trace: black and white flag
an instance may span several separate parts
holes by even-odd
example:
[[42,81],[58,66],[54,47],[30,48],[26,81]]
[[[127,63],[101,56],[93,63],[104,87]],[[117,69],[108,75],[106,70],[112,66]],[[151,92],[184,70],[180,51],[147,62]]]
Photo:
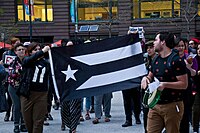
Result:
[[146,68],[144,63],[141,45],[140,40],[137,33],[124,36],[116,37],[96,42],[86,43],[88,44],[77,45],[65,47],[57,47],[51,49],[51,55],[53,66],[55,80],[61,100],[61,101],[70,99],[74,99],[83,97],[88,96],[93,96],[126,89],[134,88],[140,85],[141,77],[146,74]]

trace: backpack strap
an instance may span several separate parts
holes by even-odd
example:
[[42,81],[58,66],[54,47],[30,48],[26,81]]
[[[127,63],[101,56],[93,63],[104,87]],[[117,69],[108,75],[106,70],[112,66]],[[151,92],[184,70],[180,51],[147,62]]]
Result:
[[158,54],[156,54],[152,61],[152,63],[153,65],[156,61],[158,57]]
[[171,69],[171,68],[172,64],[171,66],[172,60],[173,58],[179,54],[175,51],[173,49],[172,52],[167,60],[167,67],[170,71]]

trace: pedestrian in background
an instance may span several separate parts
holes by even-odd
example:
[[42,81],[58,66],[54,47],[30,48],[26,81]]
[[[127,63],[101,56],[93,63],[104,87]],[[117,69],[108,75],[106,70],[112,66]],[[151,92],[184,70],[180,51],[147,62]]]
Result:
[[[145,43],[145,48],[147,52],[148,53],[143,54],[145,55],[145,64],[148,72],[150,70],[151,66],[151,64],[153,60],[156,55],[155,48],[154,50],[154,46],[153,42],[155,41],[151,40],[153,41],[149,41]],[[147,118],[149,110],[149,108],[145,106],[143,106],[143,120],[145,133],[147,133]],[[142,96],[144,96],[145,92],[144,88],[143,90],[142,88]]]
[[[65,130],[65,125],[70,129],[69,132],[70,133],[76,133],[76,129],[79,123],[80,118],[81,114],[81,99],[72,99],[74,100],[62,101],[61,102],[61,117],[62,121],[61,130]],[[65,44],[62,45],[64,46],[70,46],[75,44],[72,41],[68,40],[69,41]]]
[[180,125],[180,133],[189,133],[189,127],[190,117],[192,109],[193,102],[192,97],[192,82],[194,82],[190,79],[196,75],[196,71],[198,70],[198,66],[197,62],[195,58],[194,59],[187,53],[185,53],[186,47],[186,43],[185,45],[184,39],[180,38],[176,38],[175,43],[175,48],[180,57],[181,58],[185,61],[187,69],[188,81],[188,85],[186,90],[184,90],[183,94],[184,112]]
[[192,110],[192,120],[193,132],[195,133],[199,133],[199,129],[200,113],[200,81],[199,83],[200,79],[200,44],[198,44],[197,49],[197,56],[195,56],[196,60],[197,60],[198,66],[197,74],[194,81],[196,85],[196,90],[193,91],[194,96],[195,96],[193,105]]
[[103,113],[102,110],[102,106],[103,104],[103,109],[105,116],[104,121],[106,122],[110,122],[110,120],[111,114],[110,116],[111,105],[112,93],[106,93],[106,94],[95,96],[94,97],[94,106],[95,114],[95,118],[92,122],[94,123],[92,124],[98,124],[99,122],[99,118],[100,120]]
[[[20,97],[17,94],[17,90],[19,87],[20,81],[22,70],[22,61],[25,56],[25,49],[22,43],[19,43],[14,46],[14,51],[17,56],[11,64],[10,63],[9,69],[8,84],[9,82],[8,91],[11,97],[13,105],[13,109],[14,125],[14,133],[19,133],[20,131],[23,132],[27,132],[24,121],[22,116],[21,109]],[[19,127],[20,125],[20,129]]]
[[[16,58],[16,55],[14,51],[14,46],[18,43],[20,43],[20,39],[15,37],[14,37],[10,39],[11,43],[12,46],[10,50],[4,52],[2,58],[3,64],[8,74],[9,69],[8,71],[8,68],[13,60]],[[8,109],[4,118],[5,123],[6,122],[9,121],[10,116],[11,116],[11,121],[13,121],[13,115],[10,115],[10,114],[12,106],[12,101],[10,96],[8,92],[8,81],[6,76],[6,80],[4,84],[5,88],[6,88],[7,96]]]

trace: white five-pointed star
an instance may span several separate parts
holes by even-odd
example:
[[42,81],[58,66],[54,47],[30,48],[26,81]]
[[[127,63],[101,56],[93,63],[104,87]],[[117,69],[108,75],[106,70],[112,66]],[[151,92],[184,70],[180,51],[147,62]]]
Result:
[[69,64],[68,67],[67,71],[60,71],[66,75],[66,81],[64,82],[67,82],[69,78],[71,78],[75,80],[77,79],[74,77],[74,73],[79,70],[71,70],[71,68]]

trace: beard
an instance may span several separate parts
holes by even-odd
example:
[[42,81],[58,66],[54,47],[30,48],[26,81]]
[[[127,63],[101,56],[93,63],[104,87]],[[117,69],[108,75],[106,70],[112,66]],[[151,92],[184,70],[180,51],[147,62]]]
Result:
[[158,53],[163,50],[162,49],[161,47],[157,47],[156,49],[155,47],[155,52],[159,52]]

